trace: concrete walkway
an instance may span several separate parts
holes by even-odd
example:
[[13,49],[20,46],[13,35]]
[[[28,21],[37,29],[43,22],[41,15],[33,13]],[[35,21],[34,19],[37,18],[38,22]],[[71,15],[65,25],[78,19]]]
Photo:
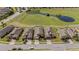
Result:
[[2,20],[1,22],[0,20],[0,26],[2,21],[3,22],[5,23],[11,20],[21,14],[22,13],[17,12],[16,13],[12,15],[7,18]]

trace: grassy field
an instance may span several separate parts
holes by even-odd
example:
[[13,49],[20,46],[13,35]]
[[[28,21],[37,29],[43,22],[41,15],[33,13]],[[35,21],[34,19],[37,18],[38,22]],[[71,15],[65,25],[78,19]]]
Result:
[[12,20],[13,21],[11,21],[7,23],[12,24],[20,26],[34,25],[49,25],[47,26],[51,25],[53,26],[57,26],[61,25],[59,26],[63,25],[62,26],[67,25],[71,24],[69,25],[75,24],[79,24],[79,15],[78,17],[79,13],[79,8],[71,8],[73,9],[69,8],[63,8],[65,9],[60,8],[62,9],[58,8],[60,9],[56,8],[52,9],[43,8],[39,10],[42,12],[46,12],[52,14],[53,14],[57,15],[55,14],[60,15],[69,16],[74,18],[76,20],[73,22],[66,22],[62,21],[59,19],[55,17],[50,17],[42,15],[38,15],[32,14],[33,15],[29,14],[26,14],[28,13],[24,12],[20,15]]

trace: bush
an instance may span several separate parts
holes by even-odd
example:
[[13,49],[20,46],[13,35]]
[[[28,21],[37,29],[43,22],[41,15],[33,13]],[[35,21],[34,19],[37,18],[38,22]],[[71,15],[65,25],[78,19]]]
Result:
[[12,50],[17,50],[17,48],[13,48]]
[[48,16],[50,16],[50,14],[45,15]]
[[22,48],[18,48],[18,50],[24,50]]
[[11,10],[8,14],[9,16],[15,13],[12,11]]

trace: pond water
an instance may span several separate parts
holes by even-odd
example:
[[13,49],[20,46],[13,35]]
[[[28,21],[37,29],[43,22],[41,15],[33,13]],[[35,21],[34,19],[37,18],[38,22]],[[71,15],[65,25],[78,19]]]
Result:
[[[68,16],[64,16],[62,15],[58,17],[56,17],[63,21],[66,22],[74,22],[76,20],[73,18]],[[48,13],[39,13],[42,15],[46,15],[50,13]],[[49,15],[55,17],[58,15],[51,14]]]
[[68,22],[74,22],[76,20],[74,18],[67,16],[59,16],[58,18],[63,21]]
[[38,14],[47,16],[47,15],[59,18],[61,21],[68,22],[74,22],[75,20],[75,19],[69,16],[57,15],[47,13],[43,12],[39,12],[41,13],[35,13],[33,14]]

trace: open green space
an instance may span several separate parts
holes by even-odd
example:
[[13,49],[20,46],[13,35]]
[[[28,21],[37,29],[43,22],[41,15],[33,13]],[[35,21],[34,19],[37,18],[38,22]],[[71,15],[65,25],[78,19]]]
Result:
[[59,26],[63,25],[67,25],[71,24],[69,25],[75,24],[79,24],[79,15],[78,17],[79,13],[79,8],[56,8],[52,9],[54,8],[50,9],[46,8],[40,8],[42,9],[38,9],[42,12],[46,12],[50,14],[61,15],[73,17],[75,20],[74,22],[66,22],[62,21],[59,19],[55,17],[50,17],[42,15],[34,14],[28,14],[25,12],[22,13],[22,14],[15,18],[11,21],[10,20],[9,24],[20,25],[18,26],[23,26],[30,25],[28,26],[32,25],[30,26],[35,25],[48,25],[57,26],[61,25]]

